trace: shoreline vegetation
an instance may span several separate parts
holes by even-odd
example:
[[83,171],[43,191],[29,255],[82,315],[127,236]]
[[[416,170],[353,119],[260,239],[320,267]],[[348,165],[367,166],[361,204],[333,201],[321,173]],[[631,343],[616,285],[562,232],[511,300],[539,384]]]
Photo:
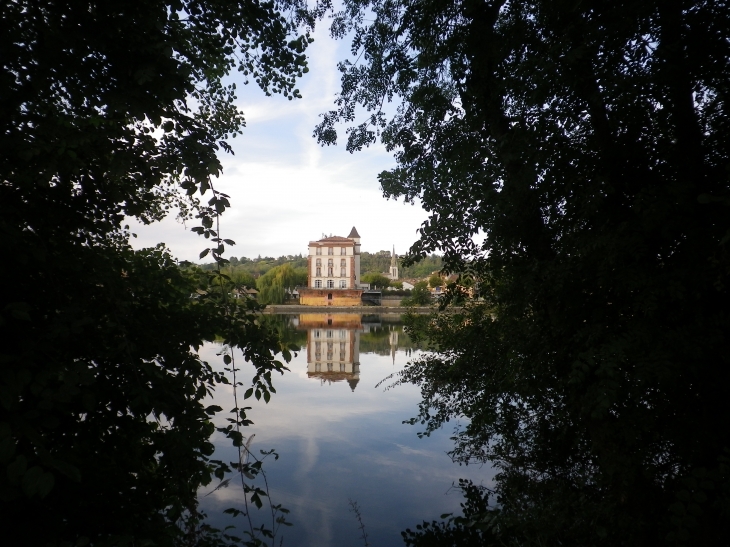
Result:
[[[283,304],[281,305],[269,305],[261,312],[264,314],[291,314],[321,312],[323,311],[341,313],[346,312],[353,313],[376,314],[403,314],[407,313],[426,314],[437,312],[439,308],[431,306],[412,307],[394,306],[312,306],[293,304]],[[450,307],[449,310],[459,309]]]

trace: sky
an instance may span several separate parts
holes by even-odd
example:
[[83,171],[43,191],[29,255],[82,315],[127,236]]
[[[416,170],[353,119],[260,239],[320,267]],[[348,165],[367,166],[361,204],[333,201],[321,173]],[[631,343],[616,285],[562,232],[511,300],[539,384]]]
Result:
[[[377,177],[378,173],[395,166],[395,162],[380,144],[354,154],[347,152],[344,145],[344,127],[340,132],[340,142],[337,146],[321,147],[312,136],[320,114],[333,108],[340,81],[336,63],[349,57],[349,43],[329,38],[327,21],[322,21],[307,52],[310,70],[297,84],[303,98],[290,101],[278,94],[267,98],[255,84],[238,85],[238,105],[245,115],[247,126],[241,135],[230,141],[235,155],[221,153],[223,175],[213,181],[216,189],[231,196],[231,206],[221,218],[221,237],[234,240],[237,245],[226,250],[226,256],[247,257],[306,254],[308,241],[320,239],[323,234],[346,236],[355,225],[361,237],[362,250],[372,252],[395,249],[402,256],[418,237],[417,230],[428,216],[418,203],[414,205],[383,198]],[[171,217],[162,222],[147,226],[129,222],[137,238],[131,241],[135,248],[149,247],[164,241],[177,259],[197,262],[200,251],[208,246],[206,241],[191,231]]]

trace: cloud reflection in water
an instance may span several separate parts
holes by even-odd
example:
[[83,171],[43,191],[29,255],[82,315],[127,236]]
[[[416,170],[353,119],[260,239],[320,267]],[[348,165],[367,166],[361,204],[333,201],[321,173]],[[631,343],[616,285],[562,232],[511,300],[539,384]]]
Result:
[[[245,406],[252,406],[249,416],[254,422],[243,435],[257,434],[251,451],[275,448],[280,460],[267,459],[265,464],[273,501],[292,510],[288,520],[295,525],[284,530],[284,544],[292,547],[361,545],[357,522],[347,503],[352,498],[360,506],[370,544],[380,547],[402,546],[400,532],[425,520],[437,519],[441,513],[458,512],[461,496],[449,487],[461,477],[489,485],[494,474],[490,468],[461,467],[453,464],[446,453],[451,447],[451,430],[438,431],[427,438],[417,438],[418,426],[403,425],[402,421],[416,415],[420,394],[416,386],[406,385],[389,390],[374,387],[388,375],[401,369],[416,354],[396,317],[365,317],[349,314],[310,314],[288,317],[287,322],[303,336],[306,332],[306,344],[289,365],[291,372],[273,379],[276,391],[268,405],[248,399]],[[231,481],[231,487],[221,489],[202,499],[202,506],[218,527],[236,523],[219,512],[243,500],[240,484]],[[216,456],[230,462],[238,458],[229,441],[218,434],[213,439],[217,449]],[[209,344],[202,351],[204,359],[221,368],[220,345]],[[232,390],[227,387],[216,392],[216,403],[226,409],[234,408]],[[251,372],[244,364],[241,379],[246,381]],[[223,424],[223,412],[217,419]]]

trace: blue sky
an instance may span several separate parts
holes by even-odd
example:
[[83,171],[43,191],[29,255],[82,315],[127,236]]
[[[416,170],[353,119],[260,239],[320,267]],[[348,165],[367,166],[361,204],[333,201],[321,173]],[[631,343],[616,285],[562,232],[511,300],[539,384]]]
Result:
[[[238,105],[246,117],[244,134],[231,141],[235,155],[222,154],[223,175],[214,182],[217,189],[230,195],[232,207],[222,217],[222,237],[235,240],[237,245],[227,251],[228,256],[277,256],[288,254],[306,253],[308,241],[320,238],[323,233],[346,236],[354,224],[361,235],[363,250],[373,252],[394,247],[402,255],[417,238],[417,231],[427,215],[422,207],[384,199],[377,178],[378,173],[396,164],[380,144],[355,154],[347,153],[343,143],[333,147],[320,147],[311,136],[320,114],[331,109],[340,85],[336,64],[349,56],[349,43],[329,38],[327,21],[323,21],[314,34],[315,41],[308,50],[310,72],[304,75],[298,86],[304,99],[290,101],[278,95],[267,97],[254,85],[238,85]],[[199,252],[207,246],[204,240],[171,218],[149,227],[133,225],[133,230],[138,236],[132,243],[137,248],[166,243],[178,259],[197,261]]]

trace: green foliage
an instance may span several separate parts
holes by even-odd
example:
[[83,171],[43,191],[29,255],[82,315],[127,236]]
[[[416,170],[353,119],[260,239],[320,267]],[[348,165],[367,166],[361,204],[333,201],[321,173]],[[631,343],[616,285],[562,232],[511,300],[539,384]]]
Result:
[[227,268],[222,272],[229,276],[231,285],[236,289],[241,290],[246,288],[250,288],[252,289],[256,287],[256,281],[252,275],[246,271],[231,268]]
[[[406,278],[424,278],[430,275],[434,271],[441,270],[442,266],[442,261],[441,256],[435,254],[424,257],[413,263],[406,266],[401,263],[399,266],[400,270],[400,276]],[[390,267],[391,255],[389,251],[380,251],[376,253],[361,252],[361,271],[368,272],[388,272]],[[398,262],[402,262],[400,258]]]
[[410,296],[411,297],[404,298],[401,302],[401,306],[425,306],[431,304],[432,300],[431,294],[428,288],[428,283],[425,281],[420,281],[415,284]]
[[428,283],[429,287],[433,288],[443,286],[444,282],[442,278],[439,274],[433,274],[433,275],[429,277]]
[[282,304],[285,300],[288,292],[299,286],[306,286],[307,280],[307,273],[306,268],[294,268],[288,263],[273,268],[265,274],[257,279],[256,284],[259,294],[259,301],[264,304]]
[[504,545],[509,543],[505,542],[506,536],[511,539],[512,534],[505,530],[498,531],[499,521],[499,510],[489,506],[490,491],[483,487],[477,486],[468,481],[460,480],[457,489],[463,493],[466,502],[461,503],[462,515],[456,516],[449,514],[441,515],[442,521],[424,522],[414,530],[408,529],[402,533],[405,545],[409,547],[440,547],[444,546],[463,547],[481,547],[485,545]]
[[[123,222],[126,215],[147,223],[162,219],[173,207],[201,224],[192,228],[211,243],[203,253],[222,263],[225,247],[234,244],[220,235],[217,218],[229,205],[228,197],[212,189],[211,177],[220,174],[219,150],[231,151],[227,139],[240,132],[244,121],[235,103],[235,85],[223,81],[236,68],[267,92],[298,97],[293,80],[307,68],[303,52],[310,39],[298,29],[303,18],[311,18],[296,1],[261,3],[209,0],[98,2],[23,0],[3,4],[0,139],[5,160],[0,163],[0,245],[8,258],[0,266],[4,287],[0,299],[0,327],[4,333],[0,361],[0,506],[7,533],[17,544],[170,545],[183,543],[183,532],[204,542],[215,537],[187,533],[199,525],[196,490],[229,467],[211,460],[212,408],[203,404],[214,386],[229,381],[200,359],[195,350],[218,334],[233,347],[242,348],[255,370],[252,386],[268,400],[272,373],[286,369],[274,356],[280,347],[275,337],[256,322],[256,303],[226,299],[225,277],[178,266],[163,247],[134,252]],[[220,432],[235,440],[238,426],[250,423],[237,408],[234,424]]]
[[403,263],[400,269],[401,276],[405,278],[411,278],[422,279],[427,277],[434,271],[441,271],[443,267],[443,261],[441,256],[433,253],[424,257],[419,257],[417,261],[412,261],[408,263]]
[[[307,258],[301,255],[284,255],[277,258],[269,257],[259,257],[255,259],[249,259],[245,257],[238,258],[234,257],[230,257],[226,272],[230,274],[237,272],[245,273],[257,278],[277,266],[288,264],[294,268],[306,268],[307,264]],[[213,271],[217,269],[217,262],[201,264],[199,267],[205,271]]]
[[391,252],[382,250],[375,253],[371,253],[366,251],[361,252],[360,265],[361,271],[366,272],[377,272],[377,273],[389,271],[391,260]]
[[370,284],[371,288],[386,289],[390,284],[390,280],[382,274],[378,272],[369,272],[361,275],[361,279],[363,283]]
[[[456,433],[453,455],[458,461],[488,462],[497,468],[498,528],[501,542],[523,545],[724,545],[728,536],[730,430],[728,409],[730,314],[730,227],[727,206],[730,189],[730,42],[730,10],[725,2],[639,0],[631,3],[466,1],[462,3],[346,0],[332,27],[337,36],[355,36],[353,51],[360,62],[342,64],[342,94],[316,131],[321,143],[335,143],[337,122],[356,120],[359,105],[369,114],[348,132],[347,149],[358,150],[379,138],[394,153],[399,166],[379,176],[385,195],[420,201],[430,214],[406,262],[442,250],[445,270],[475,278],[481,303],[471,303],[463,313],[439,316],[423,328],[441,351],[412,362],[402,379],[420,385],[424,397],[418,420],[430,431],[457,417],[466,416],[466,425]],[[381,108],[392,101],[399,105],[394,111]]]

